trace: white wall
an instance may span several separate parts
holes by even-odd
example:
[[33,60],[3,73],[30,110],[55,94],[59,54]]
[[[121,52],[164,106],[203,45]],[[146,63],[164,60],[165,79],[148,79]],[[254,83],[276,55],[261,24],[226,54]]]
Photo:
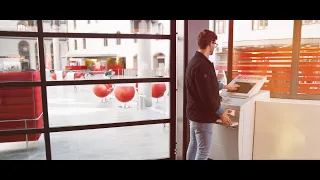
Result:
[[[19,51],[18,46],[19,42],[23,40],[29,43],[30,61],[31,68],[35,69],[36,61],[36,55],[35,46],[37,42],[37,40],[28,38],[29,39],[25,39],[5,38],[0,38],[0,56],[19,56]],[[67,51],[67,42],[65,41],[60,41],[60,47],[61,45],[60,51],[61,49],[60,55],[63,56]],[[45,47],[45,54],[50,54],[50,45],[52,42],[52,40],[46,40],[44,41]]]
[[[292,38],[293,32],[293,26],[294,20],[268,20],[268,28],[259,30],[252,30],[252,20],[234,20],[234,41],[244,41],[255,40],[284,39],[288,39]],[[320,38],[320,24],[313,24],[309,25],[302,25],[302,38]],[[225,47],[228,40],[228,20],[225,27],[225,33],[221,34],[217,34],[218,36],[218,42],[223,42]],[[213,29],[213,25],[210,25],[211,29]],[[209,23],[213,24],[213,20]]]
[[[0,20],[0,31],[15,31],[19,30],[17,29],[17,25],[19,21],[20,20]],[[43,31],[46,32],[51,32],[51,28],[50,23],[44,22],[43,23]],[[67,32],[67,25],[65,24],[61,24],[60,31],[61,32]]]
[[257,101],[256,105],[256,109],[254,143],[254,159],[262,159],[266,160],[275,159],[320,159],[320,140],[319,142],[320,133],[319,129],[320,123],[320,101],[294,100],[272,99],[268,101]]
[[[121,45],[116,45],[116,39],[108,39],[108,46],[104,47],[104,39],[86,39],[86,49],[83,49],[83,39],[77,39],[77,50],[75,50],[74,38],[71,38],[69,44],[70,54],[101,54],[110,55],[125,56],[127,61],[126,64],[128,68],[133,68],[133,58],[137,53],[137,45],[133,39],[121,39]],[[104,33],[115,33],[119,31],[124,34],[124,33],[129,34],[131,33],[131,25],[130,20],[98,20],[98,22],[95,20],[91,20],[89,25],[87,20],[76,20],[76,29],[74,29],[74,24],[73,20],[69,20],[68,24],[69,32]],[[152,56],[157,53],[161,53],[165,54],[165,67],[168,68],[169,64],[169,60],[170,40],[156,40],[152,39],[151,48]],[[163,33],[168,35],[170,32],[170,20],[159,20],[159,23],[163,23],[164,30]],[[153,64],[152,58],[154,57],[149,57]]]

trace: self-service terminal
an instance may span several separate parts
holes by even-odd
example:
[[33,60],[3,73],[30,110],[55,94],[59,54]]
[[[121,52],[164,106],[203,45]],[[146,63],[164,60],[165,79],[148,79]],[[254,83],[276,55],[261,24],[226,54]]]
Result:
[[267,77],[265,76],[239,75],[229,83],[229,85],[238,84],[241,86],[235,91],[231,92],[225,89],[222,90],[221,94],[222,100],[221,105],[227,113],[232,121],[233,122],[231,126],[227,127],[221,124],[221,120],[218,120],[216,124],[214,124],[213,131],[213,140],[209,158],[215,160],[251,160],[253,153],[254,120],[255,114],[255,101],[270,98],[270,92],[266,91],[260,90],[265,82],[267,82]]

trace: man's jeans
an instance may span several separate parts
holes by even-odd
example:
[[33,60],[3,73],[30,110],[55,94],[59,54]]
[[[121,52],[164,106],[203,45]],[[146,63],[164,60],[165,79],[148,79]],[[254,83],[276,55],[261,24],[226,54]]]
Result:
[[190,140],[186,157],[187,160],[206,160],[208,159],[211,146],[212,137],[213,125],[215,123],[200,123],[192,121],[188,121],[190,122]]

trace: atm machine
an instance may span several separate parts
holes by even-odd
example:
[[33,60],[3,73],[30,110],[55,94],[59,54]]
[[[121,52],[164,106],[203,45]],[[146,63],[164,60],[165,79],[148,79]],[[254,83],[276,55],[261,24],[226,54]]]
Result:
[[266,91],[260,90],[265,82],[267,82],[267,76],[239,75],[229,83],[229,85],[238,84],[241,86],[236,90],[238,91],[231,92],[225,89],[222,90],[221,94],[222,100],[221,105],[229,116],[233,123],[229,127],[222,125],[221,120],[219,120],[214,124],[213,131],[213,135],[211,149],[209,159],[216,160],[252,160],[253,152],[253,145],[255,113],[255,101],[270,98],[270,92]]

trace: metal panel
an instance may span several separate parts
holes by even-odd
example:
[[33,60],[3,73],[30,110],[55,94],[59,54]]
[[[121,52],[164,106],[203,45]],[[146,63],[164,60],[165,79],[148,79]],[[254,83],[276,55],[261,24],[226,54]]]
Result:
[[[42,101],[44,128],[44,136],[45,142],[46,156],[47,160],[51,160],[52,159],[51,152],[51,147],[49,129],[48,114],[47,95],[47,89],[45,85],[45,84],[42,83],[41,86]],[[46,77],[45,66],[45,62],[44,43],[43,36],[39,36],[38,39],[39,54],[40,70],[41,81],[45,81]],[[39,33],[42,33],[43,31],[42,20],[37,20],[38,29]]]
[[233,58],[233,40],[234,32],[233,34],[234,30],[234,20],[229,20],[229,29],[228,33],[229,31],[228,38],[228,61],[227,68],[228,66],[227,71],[228,69],[227,74],[227,83],[230,83],[232,80]]
[[171,20],[170,23],[170,32],[171,36],[170,47],[170,80],[171,78],[170,85],[170,116],[171,120],[170,125],[170,159],[175,159],[176,149],[176,100],[176,51],[176,20]]
[[[197,37],[199,32],[205,29],[209,29],[209,20],[188,20],[188,21],[185,26],[185,50],[184,48],[185,54],[185,66],[186,68],[188,63],[191,58],[192,58],[194,54],[198,49],[197,41]],[[183,126],[183,148],[184,159],[185,159],[188,146],[189,142],[189,122],[185,115]],[[184,108],[184,112],[186,108],[186,102],[187,100],[185,98]],[[184,93],[186,93],[185,86],[184,87]]]
[[291,71],[290,92],[290,96],[291,98],[295,98],[297,94],[298,89],[298,85],[299,81],[298,82],[299,64],[300,56],[301,38],[302,20],[294,20],[293,34],[292,47],[292,52]]
[[132,39],[169,39],[172,37],[169,35],[162,35],[142,34],[118,34],[98,33],[59,33],[45,32],[41,33],[39,30],[43,28],[38,27],[38,32],[24,32],[18,31],[19,32],[4,31],[0,31],[0,37],[4,36],[21,37],[37,37],[42,36],[47,38],[45,39],[52,38],[111,38]]
[[176,56],[177,62],[176,60],[177,68],[176,72],[177,74],[177,103],[176,107],[177,117],[177,126],[176,130],[177,144],[177,150],[176,159],[180,160],[184,160],[183,147],[183,125],[185,115],[184,114],[184,104],[186,103],[185,99],[184,86],[185,62],[184,55],[185,51],[184,49],[185,41],[184,30],[185,26],[185,22],[187,22],[187,20],[178,20],[177,23],[177,40],[176,47],[177,51]]

